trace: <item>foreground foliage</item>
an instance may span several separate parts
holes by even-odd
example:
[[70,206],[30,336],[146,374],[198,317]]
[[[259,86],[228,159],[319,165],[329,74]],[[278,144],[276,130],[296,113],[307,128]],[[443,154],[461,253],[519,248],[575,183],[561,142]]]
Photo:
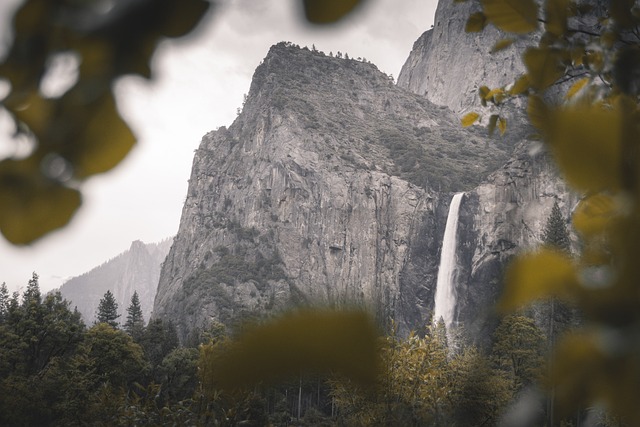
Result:
[[[548,0],[539,5],[535,0],[477,0],[479,11],[468,20],[467,31],[481,31],[487,25],[492,24],[510,34],[495,50],[508,45],[507,41],[534,31],[542,31],[538,41],[524,52],[523,57],[526,73],[511,85],[501,88],[480,88],[481,102],[498,108],[498,113],[490,116],[490,128],[500,117],[500,110],[508,100],[517,97],[527,97],[529,121],[535,126],[569,184],[585,196],[574,210],[572,222],[581,240],[582,252],[575,258],[547,249],[521,256],[512,266],[507,276],[507,288],[501,303],[503,310],[510,310],[541,298],[555,297],[576,304],[584,319],[580,329],[558,340],[551,378],[558,418],[579,409],[602,404],[634,425],[640,424],[635,396],[640,388],[640,348],[637,344],[640,333],[640,265],[636,260],[640,247],[640,114],[640,8],[635,1],[596,1]],[[470,125],[480,115],[468,115],[463,118],[463,125]]]

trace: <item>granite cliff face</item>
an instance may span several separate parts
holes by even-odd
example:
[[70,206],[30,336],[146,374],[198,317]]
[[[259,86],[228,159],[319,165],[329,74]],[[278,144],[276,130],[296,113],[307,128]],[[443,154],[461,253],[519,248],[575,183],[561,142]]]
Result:
[[155,244],[146,244],[140,241],[134,241],[128,250],[101,265],[82,275],[68,280],[61,286],[60,291],[63,297],[71,302],[71,306],[76,307],[87,324],[91,324],[95,319],[98,304],[108,289],[112,292],[119,307],[119,312],[122,317],[118,320],[123,324],[126,317],[126,310],[129,305],[134,291],[138,292],[145,322],[150,318],[160,273],[160,267],[166,256],[171,245],[171,238]]
[[474,104],[479,83],[500,86],[522,71],[517,45],[493,58],[486,52],[501,35],[467,36],[463,29],[470,7],[440,2],[435,27],[418,40],[396,87],[370,63],[333,57],[284,43],[274,46],[256,71],[243,111],[228,129],[223,127],[206,135],[197,149],[178,235],[162,268],[153,315],[174,321],[183,340],[193,329],[206,327],[213,320],[231,324],[242,317],[272,313],[294,304],[362,305],[371,308],[382,323],[393,318],[402,333],[425,326],[432,317],[438,265],[449,203],[453,192],[464,191],[458,231],[458,273],[456,318],[472,340],[484,342],[494,324],[492,308],[502,286],[501,279],[506,262],[518,251],[536,245],[555,199],[568,216],[576,202],[543,152],[533,153],[534,142],[524,141],[529,129],[519,120],[510,121],[509,139],[488,138],[485,128],[462,129],[456,114]]
[[553,204],[557,201],[567,220],[579,197],[567,187],[547,155],[540,150],[530,149],[533,144],[527,143],[528,150],[523,147],[501,168],[489,176],[486,181],[471,191],[466,193],[461,206],[458,245],[459,266],[457,319],[464,327],[468,336],[485,338],[495,325],[493,308],[502,288],[502,273],[509,260],[521,250],[534,248],[539,245],[547,219],[550,215]]
[[398,77],[398,86],[425,97],[433,103],[446,106],[458,113],[479,107],[478,88],[484,85],[492,88],[506,85],[513,82],[517,76],[524,72],[524,66],[520,58],[524,46],[532,41],[526,38],[520,39],[506,49],[495,53],[490,53],[492,48],[498,40],[505,38],[505,34],[489,25],[482,33],[466,33],[464,29],[467,20],[477,6],[474,2],[439,1],[433,27],[424,33],[416,42]]
[[249,312],[265,313],[294,303],[321,303],[339,306],[357,303],[372,307],[381,319],[397,318],[405,329],[426,321],[430,313],[439,240],[438,231],[443,229],[439,196],[424,188],[434,187],[446,190],[471,189],[508,157],[509,147],[502,141],[485,139],[484,132],[468,132],[460,128],[454,114],[395,86],[371,64],[354,60],[338,59],[283,43],[274,46],[254,74],[252,86],[242,113],[229,129],[222,128],[205,136],[196,154],[179,231],[162,271],[153,315],[174,320],[183,338],[192,328],[203,327],[212,319],[228,323]]

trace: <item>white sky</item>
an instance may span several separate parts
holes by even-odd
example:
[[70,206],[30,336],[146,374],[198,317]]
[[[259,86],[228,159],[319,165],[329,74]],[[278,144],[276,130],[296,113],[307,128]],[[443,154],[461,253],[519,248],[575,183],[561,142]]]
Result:
[[[241,106],[244,94],[248,93],[253,72],[273,43],[287,41],[329,52],[346,52],[353,57],[365,57],[380,69],[396,78],[416,39],[432,25],[437,0],[370,0],[349,19],[330,27],[311,27],[303,21],[297,0],[226,0],[209,15],[191,39],[165,42],[158,49],[153,60],[154,79],[151,83],[131,76],[117,83],[118,107],[138,138],[138,144],[131,154],[112,172],[90,179],[83,187],[84,204],[69,225],[25,248],[14,248],[0,236],[0,282],[6,282],[10,290],[24,289],[33,271],[39,273],[41,289],[47,290],[60,286],[66,279],[84,273],[126,250],[134,239],[152,243],[174,235],[177,231],[190,173],[193,154],[204,134],[220,126],[229,126],[236,117],[236,109]],[[13,150],[13,143],[0,133],[0,157]],[[0,16],[6,15],[7,6],[20,0],[0,0]],[[0,31],[7,27],[0,18]]]

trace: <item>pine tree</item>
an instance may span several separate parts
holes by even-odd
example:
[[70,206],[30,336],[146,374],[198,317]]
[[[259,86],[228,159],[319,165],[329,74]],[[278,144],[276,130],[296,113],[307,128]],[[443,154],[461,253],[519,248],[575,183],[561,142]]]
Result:
[[96,316],[97,319],[96,323],[106,323],[114,328],[118,328],[118,322],[115,320],[121,316],[118,313],[118,305],[113,295],[108,289],[103,298],[100,300]]
[[[569,234],[565,220],[556,201],[555,200],[550,216],[548,217],[542,237],[543,243],[547,246],[565,253],[570,254],[571,251]],[[567,328],[572,316],[569,308],[565,305],[559,302],[554,298],[550,298],[548,305],[548,331],[547,344],[550,349],[554,348],[556,339],[559,332]],[[553,422],[554,414],[554,390],[552,389],[547,400],[547,418],[550,424]],[[552,368],[551,363],[548,368],[550,372]]]
[[4,281],[0,286],[0,324],[4,323],[8,316],[9,304],[10,298],[9,294],[8,289]]
[[26,307],[31,303],[35,303],[39,304],[41,301],[41,293],[39,287],[39,277],[37,273],[33,272],[32,277],[29,281],[26,289],[23,295],[23,302]]
[[133,295],[132,295],[130,304],[127,310],[127,319],[124,325],[124,329],[135,341],[139,341],[143,333],[144,329],[144,320],[140,302],[139,297],[135,290]]
[[561,212],[557,201],[555,201],[550,215],[547,220],[544,231],[543,230],[542,240],[544,244],[567,253],[570,253],[571,247],[569,232],[566,225],[566,222]]

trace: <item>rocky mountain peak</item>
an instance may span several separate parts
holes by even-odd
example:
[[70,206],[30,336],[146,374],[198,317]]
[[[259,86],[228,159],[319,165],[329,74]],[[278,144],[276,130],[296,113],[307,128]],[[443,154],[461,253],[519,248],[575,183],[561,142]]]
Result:
[[[248,97],[234,123],[206,134],[196,152],[179,230],[161,271],[153,316],[174,321],[181,338],[215,320],[229,324],[249,315],[268,315],[291,305],[314,303],[339,307],[354,304],[369,307],[382,323],[394,318],[401,332],[425,326],[432,313],[441,240],[452,192],[466,191],[460,211],[460,278],[465,277],[457,318],[467,323],[472,334],[487,330],[486,318],[500,286],[500,274],[506,260],[534,238],[549,201],[565,189],[543,159],[528,157],[503,170],[517,144],[529,131],[512,123],[506,138],[488,137],[485,128],[462,129],[457,113],[473,103],[479,83],[465,80],[481,66],[485,83],[500,82],[519,69],[514,54],[503,53],[514,62],[494,61],[494,65],[484,66],[485,54],[463,50],[492,44],[484,39],[460,49],[456,40],[463,36],[465,10],[448,17],[450,2],[441,2],[435,29],[421,37],[403,71],[401,88],[373,65],[360,58],[336,57],[288,43],[275,44],[255,72]],[[476,318],[470,312],[479,307],[486,309],[484,317]],[[422,74],[429,83],[419,82]],[[436,47],[436,39],[446,46]]]

